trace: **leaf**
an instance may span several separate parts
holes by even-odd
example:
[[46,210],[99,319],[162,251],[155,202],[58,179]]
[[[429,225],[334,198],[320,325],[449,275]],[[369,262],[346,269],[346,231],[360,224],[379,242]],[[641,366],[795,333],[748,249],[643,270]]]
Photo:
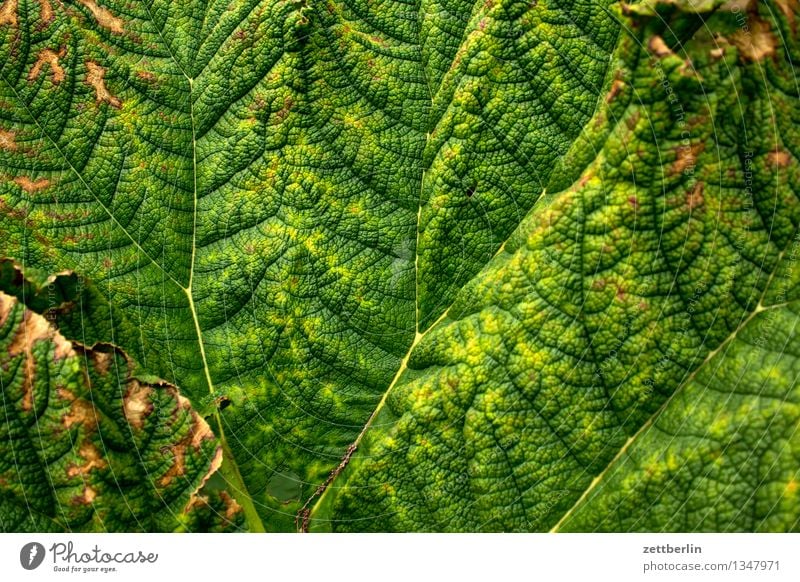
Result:
[[[5,2],[0,9],[0,230],[0,254],[43,274],[76,272],[80,296],[52,312],[62,335],[85,343],[108,342],[130,352],[140,378],[146,372],[176,385],[210,421],[224,451],[222,474],[235,501],[209,495],[206,507],[240,507],[252,531],[304,528],[345,530],[548,530],[559,524],[589,530],[603,482],[633,453],[723,348],[736,345],[736,331],[755,314],[795,299],[773,300],[780,277],[799,220],[795,3],[648,2],[632,6],[610,2],[420,0],[415,2],[269,0],[238,2]],[[793,529],[788,509],[763,528]],[[763,527],[733,520],[729,530]]]
[[796,301],[755,314],[739,329],[733,339],[714,355],[687,385],[669,401],[653,423],[614,460],[597,486],[561,522],[560,530],[605,531],[797,531],[800,444],[796,435],[800,414],[800,393],[797,386],[798,357],[792,341],[795,337],[800,305]]
[[219,466],[222,453],[208,424],[192,410],[187,400],[168,384],[148,384],[130,375],[130,363],[120,351],[104,344],[88,349],[65,339],[44,317],[24,307],[14,298],[0,291],[0,374],[3,422],[0,433],[0,531],[169,531],[184,528],[199,517],[197,507],[204,505],[198,491]]
[[[787,54],[753,62],[722,35],[736,29],[735,14],[724,10],[712,17],[683,44],[669,46],[666,35],[698,21],[669,7],[659,18],[634,17],[628,25],[636,34],[622,39],[607,98],[576,147],[596,153],[574,184],[538,204],[494,259],[462,290],[440,324],[421,338],[345,468],[315,503],[311,529],[520,531],[571,530],[656,531],[797,530],[800,516],[794,491],[800,470],[797,460],[797,371],[793,371],[798,280],[797,259],[797,90]],[[766,317],[774,317],[777,336],[767,352],[749,349],[742,337],[754,338]],[[754,30],[766,22],[754,9],[747,15]]]

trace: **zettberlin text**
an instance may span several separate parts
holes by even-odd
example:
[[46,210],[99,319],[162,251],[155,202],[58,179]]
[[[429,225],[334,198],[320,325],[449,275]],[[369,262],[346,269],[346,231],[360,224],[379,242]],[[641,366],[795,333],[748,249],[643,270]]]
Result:
[[643,546],[643,553],[668,554],[698,554],[702,553],[702,547],[691,544],[687,544],[682,546],[675,546],[668,544],[663,545],[653,546]]

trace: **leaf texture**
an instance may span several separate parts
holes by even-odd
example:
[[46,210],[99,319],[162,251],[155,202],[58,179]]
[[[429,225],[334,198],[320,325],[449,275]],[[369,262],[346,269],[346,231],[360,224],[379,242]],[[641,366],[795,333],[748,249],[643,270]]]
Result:
[[[797,2],[648,1],[631,5],[604,0],[419,0],[404,2],[274,0],[162,2],[5,0],[0,9],[0,255],[23,265],[29,278],[75,272],[51,281],[69,301],[20,290],[0,271],[0,289],[23,298],[34,312],[50,312],[62,336],[86,345],[105,341],[129,352],[139,378],[147,373],[176,385],[216,432],[223,454],[223,468],[183,526],[191,529],[237,528],[245,516],[248,529],[393,530],[796,529],[798,516],[791,499],[796,471],[792,363],[796,286],[792,248],[798,222]],[[746,518],[726,509],[710,519],[717,496],[693,454],[718,465],[719,482],[736,482],[741,458],[779,458],[763,479],[732,485],[755,504]],[[733,439],[742,423],[765,438],[722,449],[691,427],[719,419],[719,439]],[[786,349],[747,346],[760,321],[776,316]],[[735,372],[752,393],[749,400],[729,382]],[[655,438],[663,427],[686,438],[680,442]],[[781,371],[767,389],[758,383],[769,368]]]
[[[0,427],[0,521],[1,531],[162,531],[185,530],[201,520],[210,521],[211,513],[199,491],[221,462],[221,450],[208,424],[192,410],[187,400],[171,385],[147,383],[130,375],[130,362],[118,349],[103,345],[88,349],[65,339],[44,317],[24,307],[17,299],[0,291],[0,359],[3,423]],[[214,514],[225,520],[223,507]]]
[[[576,530],[796,530],[797,428],[795,374],[791,374],[795,333],[797,189],[796,43],[752,61],[752,46],[738,46],[736,12],[722,9],[705,21],[677,6],[667,6],[654,16],[642,11],[629,16],[604,104],[577,145],[595,156],[575,182],[536,206],[497,256],[461,291],[444,319],[420,341],[347,467],[317,503],[316,528],[340,530],[549,530],[563,523]],[[741,346],[740,329],[748,338],[770,310],[784,343],[772,343],[772,359]],[[791,31],[761,5],[747,14],[751,27],[775,42]],[[753,400],[730,410],[749,386]],[[762,455],[775,460],[770,469],[759,469]],[[747,438],[736,434],[742,423],[751,423]],[[774,369],[774,383],[759,384]],[[746,363],[768,358],[751,371]],[[712,435],[728,426],[718,442]],[[667,425],[670,437],[656,436]],[[771,396],[780,400],[760,407]]]

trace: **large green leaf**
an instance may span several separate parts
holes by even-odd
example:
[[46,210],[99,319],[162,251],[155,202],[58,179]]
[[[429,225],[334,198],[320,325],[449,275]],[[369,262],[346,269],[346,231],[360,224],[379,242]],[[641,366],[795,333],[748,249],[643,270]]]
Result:
[[[800,474],[796,374],[759,386],[772,368],[792,370],[794,338],[795,252],[781,277],[774,277],[794,239],[799,218],[797,153],[800,142],[795,72],[788,62],[799,58],[791,24],[765,4],[761,13],[721,10],[705,21],[669,4],[654,15],[640,9],[626,22],[631,32],[622,39],[606,101],[575,147],[577,156],[589,149],[593,157],[574,184],[540,202],[488,266],[461,291],[443,321],[421,340],[362,440],[360,449],[318,505],[319,526],[340,529],[387,529],[548,530],[559,524],[585,492],[594,490],[566,525],[576,529],[797,529],[800,513],[794,491]],[[742,332],[752,337],[755,313],[782,308],[776,327],[784,334],[777,364],[740,346]],[[641,459],[667,465],[654,487]],[[704,465],[685,456],[686,449],[703,456]],[[736,431],[741,423],[751,424],[746,437]],[[744,39],[740,17],[752,30]],[[670,439],[656,437],[666,425]],[[744,397],[750,414],[738,409]],[[759,402],[778,397],[769,407]]]
[[[797,470],[793,381],[788,347],[765,359],[739,344],[768,313],[776,313],[787,346],[793,346],[795,282],[791,245],[799,221],[798,170],[797,4],[792,0],[762,3],[675,0],[630,6],[608,1],[502,0],[333,1],[281,0],[150,2],[5,0],[0,10],[0,254],[42,273],[75,272],[81,282],[75,306],[55,313],[61,334],[86,344],[109,342],[129,352],[142,369],[179,386],[197,409],[209,414],[224,451],[223,473],[252,530],[295,528],[379,530],[715,529],[795,529],[799,512],[789,498]],[[764,375],[773,365],[789,376],[768,386],[780,398],[767,407],[733,407],[730,374],[752,359],[743,374]],[[713,508],[723,480],[759,508],[709,521],[696,512],[669,522],[679,500]],[[750,423],[750,435],[735,447],[714,448],[697,428],[727,414],[736,415],[722,432],[735,439],[737,423]],[[780,460],[764,480],[743,480],[730,468],[747,454]],[[688,441],[654,438],[656,430],[672,423]],[[663,463],[668,469],[648,488],[646,463]],[[764,398],[757,379],[746,376],[752,398]],[[701,478],[717,462],[719,478]],[[663,507],[636,519],[647,505]]]

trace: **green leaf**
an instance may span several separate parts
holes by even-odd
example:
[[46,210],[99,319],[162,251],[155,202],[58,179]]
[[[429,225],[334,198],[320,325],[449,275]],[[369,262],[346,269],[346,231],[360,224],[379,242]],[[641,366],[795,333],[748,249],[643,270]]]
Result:
[[646,425],[639,436],[621,451],[589,493],[560,523],[560,531],[797,531],[800,525],[797,507],[800,482],[800,440],[796,435],[800,418],[800,393],[797,382],[800,366],[795,338],[800,305],[796,302],[771,307],[750,316],[723,347],[698,370],[693,378],[665,404],[652,425]]
[[[699,424],[728,409],[729,375],[751,357],[738,343],[767,313],[781,313],[780,327],[792,347],[796,284],[791,247],[800,219],[796,4],[674,0],[630,5],[588,0],[422,0],[406,2],[272,0],[163,2],[7,0],[0,6],[0,257],[12,258],[40,282],[53,273],[75,273],[74,279],[57,279],[72,302],[14,290],[34,311],[51,313],[62,335],[86,345],[107,341],[131,354],[137,376],[153,375],[176,385],[211,422],[223,451],[222,480],[201,505],[219,513],[240,507],[250,529],[422,530],[677,529],[797,529],[797,504],[791,504],[792,396],[791,360],[774,355],[790,380],[769,387],[787,397],[772,403],[781,428],[736,409],[767,442],[752,438],[719,452],[720,475],[760,506],[745,519],[658,521],[676,499],[691,501],[692,487],[658,477],[658,487],[643,489],[643,462],[677,463],[683,484],[701,476],[685,451],[703,451],[704,433],[693,431],[694,445],[653,439],[658,426]],[[767,481],[735,479],[742,452],[782,459]],[[679,403],[693,391],[707,400],[702,411]],[[646,503],[664,505],[647,520],[636,520]],[[720,495],[697,488],[705,509]],[[216,527],[200,516],[186,529]],[[755,355],[757,376],[772,365]]]
[[[28,309],[12,297],[0,291],[0,380],[3,423],[0,427],[0,531],[160,531],[208,529],[211,516],[203,486],[221,463],[221,450],[207,423],[192,410],[190,404],[169,384],[148,384],[131,375],[129,361],[118,349],[102,344],[89,349],[65,339],[44,317]],[[228,508],[218,507],[223,524],[236,519],[236,505]]]
[[[756,50],[737,37],[736,13],[721,10],[699,28],[697,17],[668,6],[655,18],[635,16],[620,44],[605,103],[575,146],[594,155],[574,184],[540,202],[493,260],[461,291],[441,322],[421,338],[379,411],[361,436],[358,450],[316,504],[311,528],[343,530],[549,530],[563,525],[573,530],[796,530],[800,525],[796,494],[798,398],[794,362],[797,284],[798,165],[797,90],[789,53],[764,54],[753,62]],[[779,334],[769,360],[739,347],[741,335],[780,307]],[[775,42],[786,22],[765,20],[755,11],[746,16],[763,37],[753,43]],[[665,39],[677,30],[692,31],[687,41],[670,46]],[[774,365],[787,376],[763,385]],[[756,378],[738,377],[749,365]],[[746,435],[736,433],[740,424],[750,424]],[[731,406],[739,418],[725,420]]]

